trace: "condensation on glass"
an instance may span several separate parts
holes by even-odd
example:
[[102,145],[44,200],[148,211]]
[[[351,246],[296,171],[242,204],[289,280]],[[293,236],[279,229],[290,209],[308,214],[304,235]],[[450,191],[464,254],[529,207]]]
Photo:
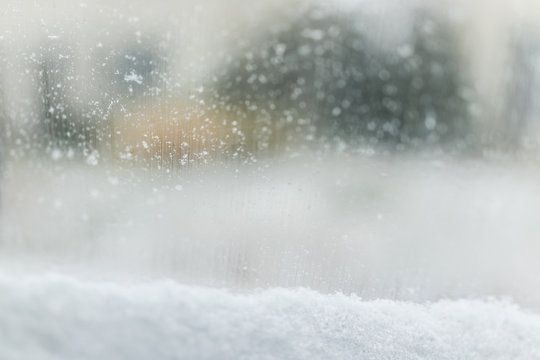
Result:
[[[529,1],[514,2],[462,1],[297,1],[158,1],[150,6],[146,1],[7,1],[0,11],[0,107],[2,183],[2,248],[14,258],[30,258],[29,262],[83,266],[157,276],[165,274],[186,281],[232,286],[307,286],[326,291],[340,290],[374,296],[434,298],[440,296],[513,292],[532,297],[530,289],[515,289],[495,260],[513,262],[513,275],[535,269],[533,236],[539,228],[529,214],[539,206],[534,196],[538,144],[539,46],[538,6]],[[473,272],[479,261],[471,254],[491,242],[499,244],[480,256],[480,274]],[[497,222],[509,220],[508,233],[497,232]],[[505,239],[519,232],[516,243]],[[526,165],[515,166],[516,157]]]

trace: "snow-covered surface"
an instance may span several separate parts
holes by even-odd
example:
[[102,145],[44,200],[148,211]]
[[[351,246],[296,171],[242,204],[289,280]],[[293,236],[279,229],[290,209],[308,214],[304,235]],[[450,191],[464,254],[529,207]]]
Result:
[[236,294],[223,290],[180,285],[172,281],[160,281],[141,284],[123,284],[81,281],[71,277],[48,275],[17,277],[1,274],[0,279],[0,354],[1,359],[130,359],[374,359],[454,359],[529,360],[540,359],[540,316],[523,310],[508,302],[468,300],[444,301],[421,305],[413,303],[383,300],[365,301],[357,297],[340,294],[326,295],[305,289],[289,290],[280,288]]
[[4,174],[0,242],[0,360],[8,359],[406,359],[540,359],[540,289],[538,285],[539,259],[540,171],[530,162],[470,160],[441,161],[363,156],[310,159],[299,157],[292,160],[224,168],[207,167],[170,174],[140,172],[133,168],[76,165],[56,159],[42,167],[9,164]]

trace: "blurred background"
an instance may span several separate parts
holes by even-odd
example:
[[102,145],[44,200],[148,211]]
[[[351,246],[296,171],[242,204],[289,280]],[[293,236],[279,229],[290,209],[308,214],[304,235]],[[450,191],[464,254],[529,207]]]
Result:
[[88,1],[4,1],[0,11],[0,161],[1,167],[0,246],[1,268],[8,272],[62,272],[85,278],[130,281],[171,278],[182,283],[241,289],[280,287],[308,287],[321,292],[355,293],[362,297],[420,301],[507,295],[526,307],[540,309],[540,218],[539,117],[540,5],[531,0],[463,1],[336,0],[198,1]]

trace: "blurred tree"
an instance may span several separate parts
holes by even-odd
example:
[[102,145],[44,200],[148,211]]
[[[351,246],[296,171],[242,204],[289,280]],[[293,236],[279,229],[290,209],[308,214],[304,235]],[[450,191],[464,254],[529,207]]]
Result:
[[461,70],[459,45],[452,24],[436,13],[423,9],[415,9],[412,36],[409,41],[387,48],[377,46],[372,34],[362,25],[369,18],[361,13],[346,14],[323,11],[315,7],[310,9],[292,23],[278,24],[254,38],[252,42],[239,48],[236,57],[229,61],[216,78],[215,97],[222,106],[229,107],[238,114],[253,150],[277,148],[285,143],[344,142],[355,145],[382,145],[397,149],[428,144],[442,146],[450,142],[463,148],[471,121],[468,109],[471,91]]
[[521,32],[519,36],[514,36],[510,44],[508,71],[506,86],[506,101],[505,112],[501,115],[505,117],[503,132],[505,133],[500,137],[503,141],[503,146],[513,149],[519,148],[522,144],[522,142],[526,142],[528,146],[537,146],[536,139],[530,137],[526,130],[532,125],[530,117],[533,111],[534,101],[533,94],[536,86],[535,81],[536,66],[539,43],[537,37],[531,34]]
[[41,104],[41,134],[40,139],[48,151],[83,148],[87,146],[90,136],[89,125],[82,116],[82,108],[78,102],[77,73],[75,66],[75,50],[67,43],[62,42],[56,40],[46,40],[40,48],[38,54],[36,74],[36,82]]

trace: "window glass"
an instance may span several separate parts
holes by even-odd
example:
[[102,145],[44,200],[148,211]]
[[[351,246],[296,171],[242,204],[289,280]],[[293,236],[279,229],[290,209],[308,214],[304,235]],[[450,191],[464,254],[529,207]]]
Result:
[[0,358],[14,358],[157,358],[357,358],[360,352],[368,358],[535,358],[540,347],[539,235],[540,231],[539,107],[540,7],[533,0],[499,1],[302,0],[104,1],[4,1],[0,17]]

